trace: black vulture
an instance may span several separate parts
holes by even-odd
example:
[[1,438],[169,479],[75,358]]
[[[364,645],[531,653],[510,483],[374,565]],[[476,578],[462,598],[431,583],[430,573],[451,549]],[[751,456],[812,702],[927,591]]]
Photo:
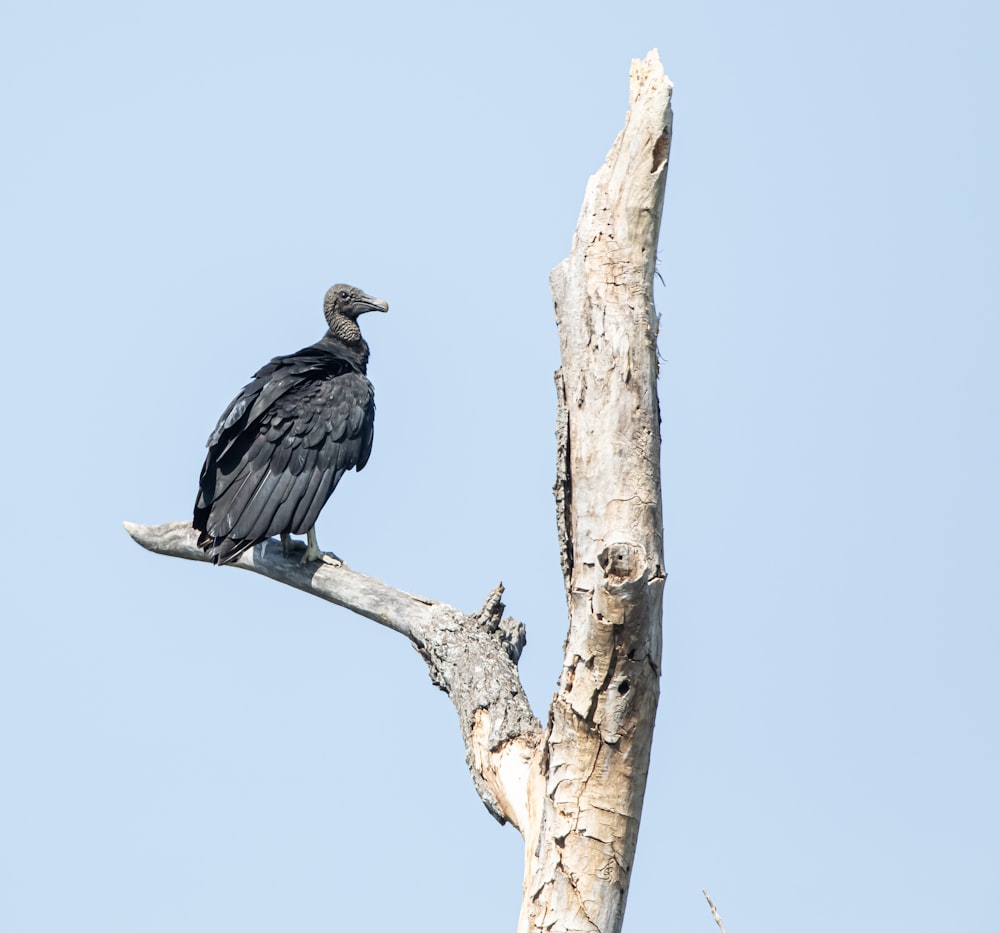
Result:
[[226,409],[207,443],[208,453],[202,470],[193,519],[200,547],[218,564],[229,563],[260,542],[278,533],[287,548],[289,534],[307,534],[308,542],[303,562],[321,559],[314,528],[319,513],[346,471],[365,467],[371,453],[375,409],[373,387],[365,375],[370,352],[356,320],[367,311],[388,311],[388,304],[348,285],[335,285],[325,294],[324,313],[329,329],[320,341],[291,355],[277,357],[260,369]]

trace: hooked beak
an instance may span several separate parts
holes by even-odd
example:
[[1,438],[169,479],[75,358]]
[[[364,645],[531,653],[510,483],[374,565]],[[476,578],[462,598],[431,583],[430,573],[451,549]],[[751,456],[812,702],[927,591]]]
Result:
[[384,300],[366,296],[364,300],[364,306],[362,313],[373,311],[387,312],[389,310],[389,306],[388,302]]

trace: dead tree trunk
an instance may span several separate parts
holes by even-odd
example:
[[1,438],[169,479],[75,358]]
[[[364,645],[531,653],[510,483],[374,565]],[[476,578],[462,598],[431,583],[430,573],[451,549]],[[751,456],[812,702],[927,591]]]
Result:
[[[450,696],[458,714],[473,782],[488,809],[501,822],[513,822],[525,839],[525,876],[519,931],[617,933],[621,929],[646,782],[659,684],[663,558],[657,348],[658,319],[652,299],[657,243],[670,144],[672,88],[655,51],[631,66],[630,113],[604,164],[589,183],[570,255],[551,275],[563,363],[557,374],[557,515],[570,621],[562,673],[545,728],[532,714],[516,670],[524,636],[522,625],[504,615],[499,586],[471,616],[435,600],[416,597],[346,568],[324,564],[301,567],[274,541],[266,541],[235,564],[312,593],[407,635],[428,665],[433,681]],[[196,560],[206,560],[187,521],[157,526],[125,525],[135,541],[155,552]]]
[[633,62],[627,122],[599,171],[589,180],[570,255],[551,273],[551,283],[560,335],[562,365],[556,376],[559,444],[555,493],[570,621],[561,679],[551,706],[542,759],[538,842],[529,841],[520,930],[612,931],[620,929],[637,837],[659,691],[662,589],[665,581],[660,473],[660,415],[656,383],[658,319],[653,302],[653,280],[671,131],[670,86],[653,52],[644,62]]

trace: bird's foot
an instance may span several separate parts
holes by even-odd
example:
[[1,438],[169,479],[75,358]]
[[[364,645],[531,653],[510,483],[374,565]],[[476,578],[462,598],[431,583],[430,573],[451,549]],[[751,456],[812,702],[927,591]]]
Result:
[[321,551],[318,545],[314,528],[307,531],[307,543],[305,553],[300,561],[300,565],[318,561],[337,567],[345,566],[342,560],[334,554]]
[[322,559],[324,553],[319,549],[314,526],[307,530],[307,544],[305,552],[300,562],[300,565],[314,562]]
[[307,546],[305,552],[299,562],[300,565],[305,565],[314,562],[321,562],[328,565],[339,568],[345,566],[344,562],[334,554],[325,552],[318,549],[312,550]]

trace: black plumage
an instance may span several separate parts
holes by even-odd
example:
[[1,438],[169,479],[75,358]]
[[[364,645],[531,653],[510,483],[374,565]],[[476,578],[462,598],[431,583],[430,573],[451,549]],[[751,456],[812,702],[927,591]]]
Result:
[[308,534],[309,542],[304,560],[320,559],[321,553],[316,545],[314,527],[318,515],[346,471],[365,467],[371,453],[375,407],[373,388],[366,375],[369,350],[356,320],[362,312],[388,310],[388,304],[350,286],[337,284],[327,291],[323,307],[329,329],[320,341],[293,354],[277,357],[260,369],[226,409],[209,439],[192,524],[199,533],[198,544],[218,563],[230,563],[254,545],[274,535]]

